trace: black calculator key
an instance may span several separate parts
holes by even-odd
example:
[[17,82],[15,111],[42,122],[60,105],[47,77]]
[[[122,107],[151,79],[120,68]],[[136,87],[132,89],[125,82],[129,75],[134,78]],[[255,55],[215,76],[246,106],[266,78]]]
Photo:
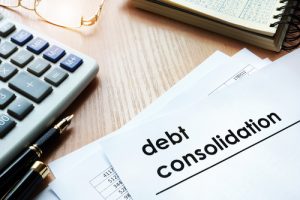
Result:
[[68,76],[68,73],[59,68],[55,68],[45,76],[45,80],[51,84],[55,86],[59,86]]
[[11,41],[15,43],[20,46],[22,46],[26,44],[28,42],[33,38],[33,35],[30,33],[24,30],[21,30],[15,34],[11,37]]
[[37,37],[28,44],[27,49],[32,52],[36,54],[39,54],[46,49],[49,45],[50,44],[46,41],[38,37]]
[[0,91],[0,109],[3,109],[16,97],[15,94],[14,94],[8,90],[4,88],[1,88]]
[[12,23],[9,22],[5,24],[0,27],[0,36],[2,37],[6,37],[14,31],[16,30],[16,26]]
[[8,63],[4,62],[6,63],[2,63],[0,66],[0,80],[5,82],[10,79],[13,75],[17,73],[18,69],[17,71],[17,68]]
[[16,45],[11,43],[12,42],[8,42],[6,41],[0,45],[0,56],[4,58],[7,58],[14,53],[18,49]]
[[7,111],[9,115],[10,115],[19,120],[21,120],[25,118],[33,109],[34,108],[33,104],[26,100],[22,98],[18,98],[9,106]]
[[9,81],[9,87],[37,103],[39,103],[52,92],[53,89],[46,83],[42,81],[38,78],[25,72],[20,72]]
[[59,61],[66,53],[65,50],[55,45],[52,46],[48,49],[46,51],[43,55],[44,58],[51,62],[55,63]]
[[33,54],[26,50],[22,50],[18,52],[11,58],[11,62],[16,65],[22,68],[28,64],[28,63],[34,59],[34,58]]
[[60,64],[61,67],[71,72],[74,72],[83,62],[83,60],[77,56],[73,54],[71,54],[67,56]]
[[46,60],[39,58],[37,58],[37,59],[30,63],[30,64],[27,69],[27,71],[28,71],[33,74],[39,77],[44,73],[51,67],[49,62],[46,61]]
[[0,137],[2,138],[14,128],[16,124],[16,122],[6,115],[4,114],[0,114]]

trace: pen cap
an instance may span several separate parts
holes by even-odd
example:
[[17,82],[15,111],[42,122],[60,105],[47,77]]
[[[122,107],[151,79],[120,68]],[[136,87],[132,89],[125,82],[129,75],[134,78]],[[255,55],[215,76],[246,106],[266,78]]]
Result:
[[3,172],[0,172],[0,197],[10,189],[20,178],[24,176],[28,170],[30,170],[35,161],[39,159],[39,154],[37,152],[35,148],[34,150],[30,147],[21,154],[11,163],[10,164]]
[[37,161],[32,165],[31,169],[36,172],[39,173],[40,176],[44,179],[50,172],[50,171],[47,165],[40,161]]
[[35,189],[43,180],[50,172],[49,168],[43,163],[39,161],[36,161],[31,167],[30,169],[18,183],[0,200],[26,200],[30,198]]

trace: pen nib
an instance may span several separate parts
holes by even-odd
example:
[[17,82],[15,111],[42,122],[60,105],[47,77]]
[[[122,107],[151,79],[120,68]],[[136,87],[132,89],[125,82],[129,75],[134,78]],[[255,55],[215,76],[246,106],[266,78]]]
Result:
[[65,119],[70,122],[71,122],[72,118],[73,120],[74,114],[70,114],[72,115],[67,116]]
[[73,114],[71,115],[66,117],[53,127],[58,130],[59,130],[59,132],[61,135],[70,124],[74,116]]

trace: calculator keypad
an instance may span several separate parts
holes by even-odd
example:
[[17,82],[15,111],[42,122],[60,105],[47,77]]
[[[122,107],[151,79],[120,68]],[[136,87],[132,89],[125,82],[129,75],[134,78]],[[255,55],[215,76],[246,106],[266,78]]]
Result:
[[44,58],[51,62],[56,63],[66,54],[65,50],[55,45],[52,46],[47,50],[46,51],[43,55]]
[[18,69],[11,64],[9,63],[4,62],[6,63],[1,63],[0,68],[0,80],[4,82],[5,82],[10,79],[13,75],[17,73]]
[[71,54],[67,56],[60,64],[61,67],[71,72],[74,72],[83,62],[83,60],[75,55]]
[[46,81],[51,84],[57,87],[58,86],[68,77],[68,73],[67,73],[61,69],[59,68],[55,68],[45,76],[45,81]]
[[47,96],[51,93],[53,89],[47,84],[39,79],[25,72],[19,72],[15,77],[11,79],[9,83],[9,87],[16,91],[20,93],[31,100],[37,103],[39,103]]
[[31,61],[35,58],[34,57],[29,51],[25,50],[20,50],[20,51],[13,55],[11,59],[11,62],[19,67],[23,68],[24,67]]
[[0,48],[0,55],[1,57],[6,59],[7,58],[12,55],[12,54],[18,50],[17,46],[14,44],[6,41],[3,43],[1,43]]
[[32,52],[38,55],[39,54],[43,51],[48,47],[49,47],[49,43],[41,38],[37,37],[28,44],[27,49]]
[[16,95],[8,90],[4,88],[1,88],[0,91],[0,109],[4,109],[14,98],[15,100]]
[[26,44],[28,42],[33,38],[33,35],[30,33],[24,30],[20,30],[20,31],[15,34],[15,35],[11,37],[11,41],[20,46],[22,46]]
[[5,114],[0,114],[0,138],[2,138],[16,126],[16,122]]
[[39,58],[36,59],[32,62],[30,64],[27,69],[27,71],[28,71],[33,74],[39,77],[45,73],[51,66],[49,62],[43,59]]
[[6,37],[11,33],[16,30],[16,26],[12,23],[8,22],[10,23],[7,23],[1,26],[0,29],[0,36],[2,37]]
[[18,30],[15,24],[8,22],[0,25],[0,56],[3,60],[0,60],[0,81],[3,84],[8,84],[8,88],[0,88],[0,109],[2,110],[0,113],[0,139],[2,138],[16,126],[18,122],[24,119],[28,115],[36,109],[38,109],[38,105],[43,103],[43,100],[47,98],[52,92],[64,82],[66,82],[70,72],[75,72],[83,63],[83,59],[74,54],[68,53],[62,48],[56,45],[52,45],[47,41],[40,37],[36,37],[31,33],[23,29]]
[[8,108],[8,114],[9,114],[15,118],[19,120],[21,120],[32,111],[34,107],[33,104],[23,98],[17,98]]

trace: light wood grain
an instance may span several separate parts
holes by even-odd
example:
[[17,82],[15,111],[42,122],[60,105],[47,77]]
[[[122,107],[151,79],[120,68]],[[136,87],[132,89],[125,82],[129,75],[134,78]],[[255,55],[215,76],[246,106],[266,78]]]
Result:
[[64,114],[74,113],[75,117],[68,135],[61,140],[52,150],[44,160],[50,162],[118,129],[131,119],[183,77],[215,51],[219,49],[230,56],[245,47],[251,50],[262,58],[268,57],[273,60],[281,56],[280,54],[257,48],[253,46],[187,25],[134,8],[128,1],[120,0],[112,0],[106,2],[100,21],[94,28],[75,30],[70,30],[53,26],[42,21],[37,17],[21,9],[17,12],[13,12],[6,9],[0,9],[4,14],[30,27],[96,59],[100,67],[99,75],[70,107]]

